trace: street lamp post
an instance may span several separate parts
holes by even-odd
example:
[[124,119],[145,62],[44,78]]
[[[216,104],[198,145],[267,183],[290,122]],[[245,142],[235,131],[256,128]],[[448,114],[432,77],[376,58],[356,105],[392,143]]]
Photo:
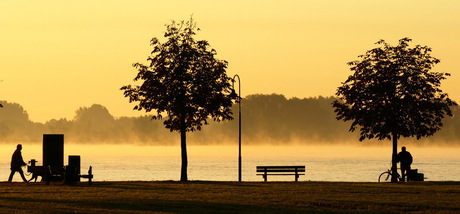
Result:
[[241,182],[242,180],[242,166],[241,147],[241,89],[240,78],[237,74],[233,77],[232,84],[232,94],[236,94],[234,88],[235,78],[238,78],[238,87],[239,87],[238,91],[237,100],[239,107],[239,112],[238,116],[239,122],[239,147],[238,166],[238,181]]

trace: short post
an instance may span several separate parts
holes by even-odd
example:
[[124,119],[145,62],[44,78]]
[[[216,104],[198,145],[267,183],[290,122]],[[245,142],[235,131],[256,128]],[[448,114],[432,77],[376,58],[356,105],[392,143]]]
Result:
[[36,166],[36,162],[38,162],[34,159],[32,159],[29,161],[30,165],[31,166],[27,166],[27,172],[29,172],[29,173],[35,170]]
[[93,176],[92,173],[92,166],[90,166],[88,172],[89,177],[88,180],[88,184],[91,185]]
[[34,167],[36,166],[36,162],[38,162],[34,159],[32,159],[28,162],[32,165],[29,166]]

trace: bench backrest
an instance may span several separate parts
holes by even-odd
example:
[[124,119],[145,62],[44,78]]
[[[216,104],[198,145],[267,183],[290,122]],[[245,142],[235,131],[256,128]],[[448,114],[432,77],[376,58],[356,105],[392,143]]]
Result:
[[305,166],[257,166],[257,172],[305,172]]

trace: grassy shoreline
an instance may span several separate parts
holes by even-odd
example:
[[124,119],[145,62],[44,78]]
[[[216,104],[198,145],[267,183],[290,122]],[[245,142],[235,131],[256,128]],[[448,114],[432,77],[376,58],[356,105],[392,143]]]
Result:
[[0,183],[0,213],[307,213],[348,213],[352,212],[373,213],[460,213],[460,182],[413,182],[393,184],[389,183],[320,182],[223,182],[193,181],[184,183],[172,181],[128,181],[124,182],[95,182],[90,187],[85,181],[74,186],[67,186],[60,183],[54,183],[47,187],[44,183]]

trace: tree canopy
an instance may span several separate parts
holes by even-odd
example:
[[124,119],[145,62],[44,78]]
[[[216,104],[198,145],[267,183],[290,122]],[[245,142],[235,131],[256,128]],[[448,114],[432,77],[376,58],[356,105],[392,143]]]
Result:
[[431,47],[417,45],[413,48],[409,47],[410,38],[402,38],[397,46],[392,46],[383,40],[376,43],[382,46],[375,48],[360,56],[361,60],[352,61],[348,63],[354,73],[339,87],[336,94],[340,98],[333,103],[338,120],[353,121],[349,131],[353,131],[360,126],[360,140],[376,138],[381,139],[391,139],[393,132],[399,137],[413,137],[420,138],[432,135],[443,126],[441,119],[446,115],[453,116],[450,107],[458,104],[453,101],[440,89],[441,81],[451,74],[430,71],[434,65],[441,61],[431,55]]
[[203,124],[207,124],[209,116],[218,121],[232,119],[230,108],[233,100],[229,97],[231,90],[230,78],[226,75],[227,61],[215,59],[216,51],[209,48],[209,44],[206,40],[195,41],[193,37],[198,29],[195,22],[191,21],[173,22],[168,25],[164,37],[168,38],[168,42],[162,43],[156,38],[151,39],[151,44],[154,48],[147,60],[151,63],[145,65],[137,62],[133,65],[139,72],[134,81],[143,81],[142,85],[136,86],[127,85],[121,88],[125,96],[129,98],[130,102],[138,102],[134,109],[148,112],[155,110],[156,114],[152,119],[162,119],[162,113],[166,113],[168,117],[163,124],[172,131],[180,131],[181,117],[186,121],[186,131],[200,130]]
[[207,123],[210,118],[219,121],[233,119],[231,109],[234,98],[231,97],[231,79],[226,75],[227,61],[215,59],[216,51],[210,48],[209,43],[205,40],[196,41],[193,37],[198,29],[195,22],[191,18],[190,21],[174,22],[167,25],[164,36],[168,40],[163,44],[156,37],[151,40],[153,50],[148,58],[149,64],[136,63],[132,65],[139,71],[133,81],[143,81],[140,86],[134,86],[128,85],[121,88],[124,92],[125,97],[128,97],[130,102],[137,102],[134,110],[157,111],[152,119],[162,119],[163,113],[168,116],[163,125],[171,131],[179,131],[181,135],[182,158],[183,162],[181,180],[186,180],[186,157],[185,142],[186,138],[185,133],[189,131],[201,130],[202,125]]

